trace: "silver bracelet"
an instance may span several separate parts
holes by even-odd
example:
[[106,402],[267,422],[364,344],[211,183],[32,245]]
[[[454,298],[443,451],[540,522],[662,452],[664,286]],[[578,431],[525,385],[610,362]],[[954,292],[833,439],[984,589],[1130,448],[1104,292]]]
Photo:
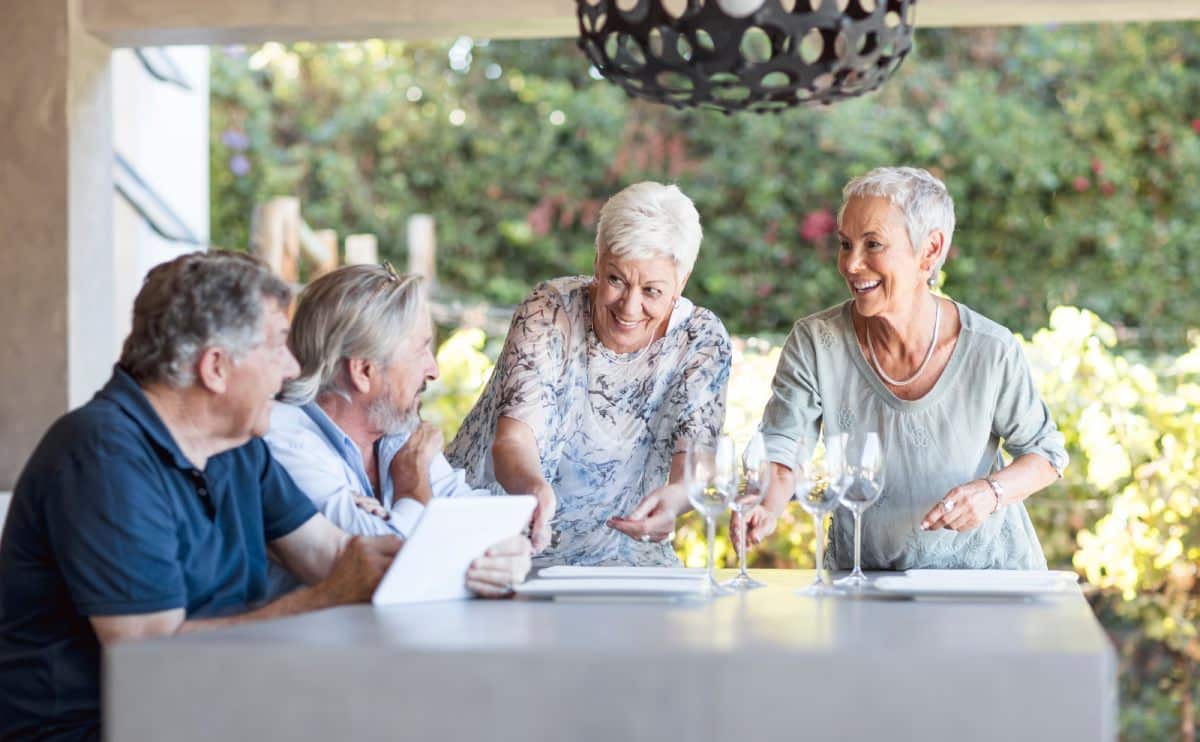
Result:
[[1003,487],[999,481],[993,477],[987,477],[984,481],[990,486],[996,499],[996,503],[991,514],[993,514],[999,510],[1002,505],[1003,497]]

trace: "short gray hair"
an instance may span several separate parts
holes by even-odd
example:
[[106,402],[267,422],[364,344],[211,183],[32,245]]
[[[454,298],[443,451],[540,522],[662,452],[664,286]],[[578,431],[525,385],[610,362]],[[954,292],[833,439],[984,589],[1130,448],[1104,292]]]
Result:
[[648,181],[628,186],[610,198],[600,211],[595,243],[598,257],[609,254],[636,260],[663,257],[671,257],[682,274],[690,273],[695,263],[702,237],[699,215],[692,201],[675,186]]
[[913,251],[919,251],[924,239],[935,230],[943,232],[945,238],[941,253],[931,272],[931,279],[935,277],[947,258],[955,226],[954,203],[944,183],[925,169],[909,167],[879,167],[850,181],[843,190],[843,201],[838,213],[837,223],[841,227],[844,210],[851,199],[859,197],[882,197],[887,199],[902,212]]
[[425,292],[421,277],[415,274],[399,275],[390,266],[352,265],[337,269],[314,280],[300,294],[289,334],[289,345],[300,366],[300,376],[285,383],[279,399],[290,404],[307,404],[325,392],[347,397],[342,359],[358,358],[369,360],[386,369],[399,344],[414,328],[425,303]]
[[165,383],[178,388],[189,386],[194,380],[194,367],[200,353],[207,347],[222,347],[237,361],[263,338],[263,305],[266,300],[275,300],[285,312],[292,298],[291,288],[261,261],[247,254],[216,250],[186,254],[150,269],[134,302],[131,332],[124,342],[119,365],[140,383]]

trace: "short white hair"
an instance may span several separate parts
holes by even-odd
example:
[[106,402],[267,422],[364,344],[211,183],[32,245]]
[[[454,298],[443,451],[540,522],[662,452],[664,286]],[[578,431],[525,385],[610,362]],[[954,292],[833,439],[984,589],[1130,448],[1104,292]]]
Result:
[[600,210],[595,244],[598,258],[608,254],[635,260],[667,257],[672,259],[681,275],[690,274],[697,257],[702,237],[699,215],[692,201],[674,185],[665,185],[657,182],[645,181],[628,186],[610,198]]
[[843,201],[836,220],[840,228],[844,211],[851,199],[862,197],[882,197],[887,199],[902,213],[913,250],[919,253],[921,244],[934,231],[940,231],[945,235],[941,253],[932,269],[930,279],[935,278],[947,259],[955,225],[953,201],[944,183],[925,169],[910,167],[879,167],[850,181],[843,190]]

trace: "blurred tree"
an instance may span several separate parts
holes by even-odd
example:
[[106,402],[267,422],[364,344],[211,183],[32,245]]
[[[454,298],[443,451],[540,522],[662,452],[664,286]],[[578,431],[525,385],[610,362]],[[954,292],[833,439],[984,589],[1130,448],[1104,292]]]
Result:
[[957,201],[958,224],[945,284],[955,296],[1014,329],[1028,333],[1046,324],[1050,309],[1064,302],[1090,309],[1147,348],[1180,348],[1200,309],[1200,295],[1189,289],[1200,273],[1200,154],[1200,36],[1197,23],[1007,29],[918,31],[915,54],[879,93],[826,108],[796,110],[773,116],[728,116],[704,111],[678,111],[628,100],[615,86],[597,79],[570,40],[499,42],[462,38],[439,45],[376,41],[335,45],[269,45],[214,53],[212,76],[212,234],[219,245],[245,246],[252,205],[276,194],[300,195],[309,224],[378,234],[384,254],[403,263],[405,219],[414,212],[433,213],[438,221],[440,279],[448,287],[502,304],[515,304],[539,278],[590,270],[596,212],[606,197],[628,183],[647,178],[677,182],[698,203],[707,235],[688,293],[741,333],[784,332],[795,318],[826,307],[845,294],[832,263],[840,188],[849,178],[879,164],[925,165],[945,179]]

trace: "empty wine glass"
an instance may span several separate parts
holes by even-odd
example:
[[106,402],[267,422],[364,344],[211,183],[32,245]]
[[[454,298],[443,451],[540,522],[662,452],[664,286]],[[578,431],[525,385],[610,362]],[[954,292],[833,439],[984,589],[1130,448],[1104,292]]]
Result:
[[739,514],[744,525],[740,532],[739,557],[739,574],[722,585],[736,591],[745,591],[765,587],[765,584],[750,577],[746,571],[747,531],[745,524],[746,518],[763,500],[771,481],[771,464],[767,457],[765,442],[761,432],[755,431],[751,437],[742,455],[742,466],[743,476],[741,486],[729,505],[731,510]]
[[793,468],[795,497],[803,509],[812,515],[814,524],[814,542],[816,577],[813,583],[800,592],[807,595],[820,595],[830,593],[832,589],[825,578],[824,561],[825,517],[837,507],[842,488],[846,482],[843,476],[843,453],[845,434],[836,434],[825,437],[824,453],[816,453],[816,439],[801,435],[796,442],[795,462]]
[[690,503],[705,518],[707,529],[707,577],[704,583],[703,593],[708,596],[722,594],[728,592],[715,581],[715,533],[716,519],[725,509],[736,491],[737,485],[736,458],[732,442],[728,436],[722,435],[717,438],[714,448],[694,442],[690,443],[685,451],[684,474],[684,484]]
[[873,432],[848,433],[844,445],[844,468],[846,484],[839,496],[840,504],[850,510],[854,518],[854,568],[850,574],[834,583],[840,587],[858,589],[870,583],[861,568],[861,526],[863,514],[882,495],[883,481],[883,450],[878,434]]

